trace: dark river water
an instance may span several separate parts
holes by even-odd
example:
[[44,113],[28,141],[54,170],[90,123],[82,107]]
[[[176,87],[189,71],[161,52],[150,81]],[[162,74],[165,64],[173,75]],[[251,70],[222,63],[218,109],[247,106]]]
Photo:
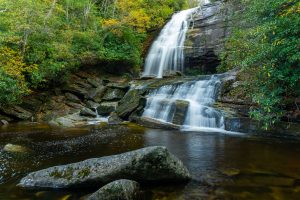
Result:
[[[19,124],[0,129],[0,200],[31,200],[36,199],[57,200],[83,199],[84,196],[97,190],[101,186],[94,186],[87,190],[57,190],[43,191],[25,190],[16,186],[19,180],[28,173],[51,166],[75,162],[94,157],[98,157],[116,154],[148,146],[161,145],[166,146],[169,150],[183,161],[192,174],[193,180],[184,185],[142,186],[148,199],[158,200],[229,199],[272,199],[276,200],[287,199],[300,199],[300,142],[292,139],[278,139],[246,135],[218,133],[169,131],[148,129],[132,124],[124,126],[94,126],[72,129],[51,129],[47,125],[35,124]],[[30,149],[29,153],[9,153],[2,150],[4,146],[9,143],[21,145]]]

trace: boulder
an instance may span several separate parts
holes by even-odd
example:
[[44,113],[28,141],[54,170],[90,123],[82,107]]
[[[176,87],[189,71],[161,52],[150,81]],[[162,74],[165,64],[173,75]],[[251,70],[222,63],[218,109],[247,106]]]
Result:
[[82,110],[81,108],[80,114],[81,116],[92,117],[97,117],[97,114],[95,112],[88,108],[83,108]]
[[139,184],[135,181],[123,179],[115,181],[114,181],[104,186],[87,198],[87,200],[133,200],[138,198],[139,188],[140,188]]
[[4,120],[0,120],[0,126],[8,125],[10,123],[8,121]]
[[141,105],[145,105],[146,103],[146,99],[141,95],[141,91],[139,90],[131,90],[127,92],[127,93],[124,97],[119,103],[119,105],[116,110],[116,112],[120,117],[125,119],[129,117],[131,113],[132,113]]
[[107,89],[105,86],[99,85],[101,86],[96,87],[98,88],[93,88],[89,90],[86,96],[86,98],[93,101],[98,103],[101,102],[102,98],[104,95]]
[[49,120],[49,125],[53,126],[57,126],[65,128],[75,127],[76,126],[86,124],[83,122],[85,122],[89,119],[88,117],[80,116],[78,112],[73,114],[72,114],[61,117],[56,118],[50,121]]
[[118,105],[118,102],[104,102],[100,104],[101,105],[97,107],[97,111],[99,115],[106,116],[110,115],[110,113],[114,112],[116,109]]
[[70,102],[77,103],[81,103],[81,100],[75,95],[70,93],[66,93],[65,95],[67,100]]
[[101,79],[97,78],[87,78],[87,82],[91,85],[96,88],[103,85],[103,81]]
[[64,89],[65,92],[68,92],[76,95],[77,96],[78,96],[83,99],[84,98],[88,95],[90,87],[84,87],[84,86],[73,83],[74,84],[67,85]]
[[12,153],[27,153],[31,151],[29,148],[19,145],[10,144],[6,144],[3,149],[3,151],[9,152]]
[[175,109],[174,116],[172,122],[173,124],[182,125],[184,124],[186,114],[188,110],[189,104],[189,102],[188,101],[180,100],[176,100],[175,103]]
[[79,110],[84,108],[85,107],[81,104],[72,102],[66,102],[66,105],[70,106],[72,108],[77,109],[75,110],[79,109]]
[[118,100],[122,99],[124,97],[125,93],[125,91],[120,89],[113,89],[109,88],[106,92],[103,98],[103,100],[109,101]]
[[123,120],[122,122],[122,118],[121,120],[120,117],[116,114],[118,113],[113,112],[113,114],[112,112],[108,119],[108,124],[111,125],[117,125],[122,124]]
[[52,167],[35,172],[30,173],[20,181],[19,186],[27,188],[68,188],[89,187],[92,185],[103,185],[119,179],[127,179],[134,180],[141,183],[153,183],[170,182],[172,183],[188,181],[191,177],[189,172],[180,160],[168,151],[166,147],[157,146],[153,146],[117,155],[90,159],[76,163],[65,165]]
[[130,87],[130,86],[127,82],[125,83],[109,83],[108,82],[107,87],[114,89],[118,89],[125,90],[127,91]]
[[15,118],[21,120],[27,120],[31,118],[33,114],[28,111],[18,106],[13,106],[15,107],[10,107],[2,108],[2,112],[12,117],[13,118]]
[[21,104],[20,107],[22,107],[22,108],[34,113],[38,112],[41,108],[43,104],[43,101],[39,99],[41,97],[32,95],[23,99]]
[[163,122],[159,120],[154,119],[146,117],[131,116],[130,119],[130,121],[134,122],[140,125],[151,128],[158,129],[174,130],[178,130],[180,129],[180,125],[178,125],[170,123]]
[[100,104],[90,100],[89,99],[86,103],[85,101],[86,106],[91,109],[94,109],[100,106]]

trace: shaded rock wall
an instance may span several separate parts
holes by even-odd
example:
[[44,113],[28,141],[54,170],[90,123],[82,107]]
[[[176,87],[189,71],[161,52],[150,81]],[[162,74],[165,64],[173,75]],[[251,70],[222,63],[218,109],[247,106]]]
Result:
[[216,73],[216,67],[220,64],[219,56],[224,46],[224,41],[229,35],[233,25],[230,19],[232,14],[233,14],[237,8],[227,2],[223,1],[216,1],[213,3],[206,4],[201,6],[193,16],[193,19],[190,25],[190,28],[187,34],[187,37],[185,45],[185,73],[189,74],[188,73],[192,71],[196,71],[204,73]]

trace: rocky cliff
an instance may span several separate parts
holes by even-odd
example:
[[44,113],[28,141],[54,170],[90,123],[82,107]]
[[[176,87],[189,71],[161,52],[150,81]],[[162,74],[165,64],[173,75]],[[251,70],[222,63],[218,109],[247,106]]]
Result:
[[185,44],[185,73],[189,74],[189,73],[193,72],[204,73],[216,73],[216,67],[220,64],[219,56],[223,48],[224,48],[225,40],[228,37],[233,26],[231,19],[232,14],[237,10],[237,7],[226,1],[213,1],[215,2],[202,5],[193,15],[191,21],[189,30],[187,34],[187,38]]

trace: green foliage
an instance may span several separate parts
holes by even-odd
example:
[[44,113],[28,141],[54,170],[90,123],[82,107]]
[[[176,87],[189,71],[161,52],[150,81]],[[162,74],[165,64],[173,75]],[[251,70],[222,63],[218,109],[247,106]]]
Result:
[[[122,63],[121,67],[130,68],[137,71],[141,64],[141,56],[143,44],[147,36],[147,32],[153,29],[160,28],[175,10],[179,10],[186,6],[186,0],[140,0],[136,1],[130,0],[101,0],[95,1],[89,0],[0,0],[0,56],[5,57],[9,55],[11,59],[7,61],[0,60],[0,74],[1,86],[12,92],[1,94],[0,104],[14,103],[24,95],[29,93],[31,88],[42,87],[58,83],[72,70],[89,65],[96,66],[106,63]],[[16,91],[17,85],[20,91]]]
[[300,53],[299,49],[300,43],[300,2],[297,0],[242,0],[241,3],[245,9],[236,16],[240,20],[239,28],[235,30],[231,38],[227,41],[226,48],[222,56],[223,63],[219,70],[226,70],[238,67],[242,68],[246,72],[252,77],[248,81],[253,101],[259,106],[255,108],[250,113],[253,118],[263,122],[265,128],[268,128],[281,119],[286,109],[287,105],[286,99],[299,97],[300,93],[299,85],[300,79]]
[[17,80],[14,79],[7,74],[0,68],[0,106],[3,106],[18,103],[23,95],[27,92],[19,88]]

